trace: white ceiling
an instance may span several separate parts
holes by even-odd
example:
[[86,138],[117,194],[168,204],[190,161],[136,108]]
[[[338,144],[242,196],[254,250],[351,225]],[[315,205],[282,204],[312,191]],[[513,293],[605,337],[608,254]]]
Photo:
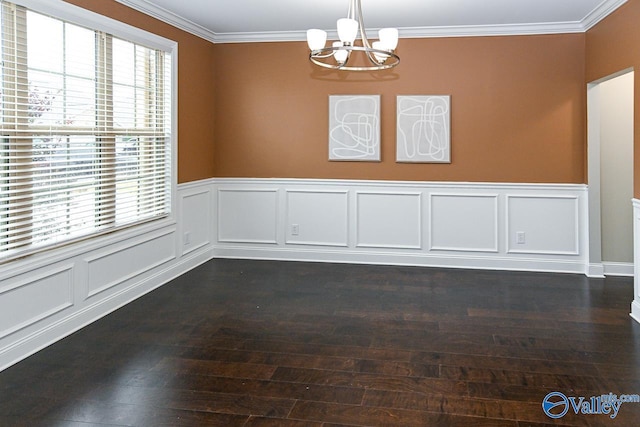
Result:
[[[584,32],[628,0],[361,0],[366,28],[399,27],[401,37],[455,36]],[[307,28],[335,29],[335,20],[346,15],[349,0],[116,0],[124,4],[163,20],[211,41],[222,42],[303,40]]]

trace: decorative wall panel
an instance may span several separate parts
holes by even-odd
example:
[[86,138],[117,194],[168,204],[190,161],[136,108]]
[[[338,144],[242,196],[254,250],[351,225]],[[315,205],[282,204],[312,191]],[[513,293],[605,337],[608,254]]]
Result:
[[50,317],[73,306],[73,275],[72,266],[66,265],[61,267],[55,267],[45,272],[37,272],[31,277],[20,278],[15,284],[10,281],[4,282],[0,287],[0,339]]
[[277,190],[267,189],[262,190],[242,189],[219,189],[218,194],[218,242],[277,244],[278,196]]
[[551,195],[509,195],[507,199],[507,221],[508,253],[518,253],[560,255],[578,255],[580,250],[579,229],[579,208],[578,197],[572,196],[566,197]]
[[443,194],[433,193],[430,199],[430,221],[429,233],[431,250],[484,252],[498,252],[498,236],[499,232],[498,215],[498,195],[476,195],[454,194]]
[[421,249],[422,236],[421,193],[377,193],[357,192],[357,247],[415,249]]
[[319,246],[348,246],[348,226],[349,216],[347,191],[304,191],[287,191],[287,223],[286,243],[293,244]]

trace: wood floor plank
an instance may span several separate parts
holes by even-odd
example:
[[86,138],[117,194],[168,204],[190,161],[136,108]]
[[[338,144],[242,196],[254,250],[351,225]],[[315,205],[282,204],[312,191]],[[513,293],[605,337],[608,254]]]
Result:
[[250,418],[245,425],[245,427],[326,427],[326,424],[322,422],[314,422],[295,420],[291,420],[279,418],[251,417]]
[[467,392],[466,382],[435,378],[406,377],[363,373],[354,373],[293,368],[284,368],[280,367],[275,372],[272,379],[279,381],[295,383],[314,384],[384,390],[395,391],[413,391],[418,392],[428,390],[436,390],[443,393],[454,393],[463,394]]
[[434,364],[441,366],[468,368],[493,369],[502,369],[544,374],[575,375],[584,375],[597,369],[597,365],[592,363],[574,362],[567,362],[543,359],[518,358],[514,357],[501,357],[485,355],[451,353],[439,352],[416,352],[411,360],[413,363]]
[[367,390],[363,402],[363,406],[396,408],[477,417],[485,417],[498,419],[535,421],[542,422],[550,420],[540,409],[540,402],[528,402],[476,399],[451,394],[447,395],[442,394],[399,392],[391,392],[376,390]]
[[227,427],[243,426],[249,418],[245,415],[228,414],[205,411],[178,410],[169,408],[134,405],[94,401],[80,401],[72,406],[62,406],[52,411],[44,417],[51,420],[132,426],[143,426],[147,425],[162,426],[188,426],[201,425]]
[[166,358],[153,367],[153,371],[160,371],[176,373],[183,373],[206,376],[230,377],[252,379],[270,379],[275,371],[276,367],[272,365],[249,363],[242,363],[206,360],[199,360],[180,358]]
[[516,427],[516,422],[514,421],[475,417],[468,417],[448,414],[390,408],[369,407],[353,405],[329,404],[325,403],[301,401],[295,404],[289,418],[312,421],[325,420],[329,422],[366,426],[374,425],[379,426],[439,426],[460,427],[464,426],[487,427]]
[[582,375],[573,375],[545,374],[522,371],[494,369],[475,368],[471,368],[456,366],[441,366],[440,373],[442,378],[460,381],[498,384],[517,385],[535,387],[547,387],[555,390],[560,389],[595,390],[599,388],[603,381],[588,375],[596,373],[587,371]]
[[180,358],[204,360],[208,360],[276,366],[295,367],[303,367],[319,369],[333,369],[347,371],[354,371],[359,369],[356,365],[356,359],[344,357],[321,356],[310,354],[301,354],[279,353],[259,351],[235,350],[205,347],[187,349],[179,355]]
[[337,402],[360,403],[365,390],[355,387],[285,382],[270,380],[250,380],[242,378],[207,377],[191,375],[176,375],[162,383],[162,387],[171,390],[175,389],[182,390],[196,390],[212,392],[239,394],[246,394],[255,396],[291,399],[305,399],[326,402]]
[[155,407],[179,410],[247,415],[255,415],[284,418],[290,411],[296,400],[289,398],[281,398],[266,396],[258,396],[245,393],[237,394],[196,390],[184,390],[178,389],[134,387],[117,385],[104,385],[83,396],[83,401],[108,402],[115,404],[125,404],[143,407]]

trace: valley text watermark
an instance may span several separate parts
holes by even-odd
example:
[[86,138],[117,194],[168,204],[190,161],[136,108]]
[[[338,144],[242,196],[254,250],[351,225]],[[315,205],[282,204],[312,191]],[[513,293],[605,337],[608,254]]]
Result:
[[545,414],[551,418],[556,419],[564,417],[570,410],[576,414],[589,415],[607,415],[612,419],[616,418],[623,403],[640,403],[640,395],[618,395],[611,393],[598,396],[593,396],[589,398],[583,397],[568,397],[564,394],[560,392],[551,392],[542,400],[542,407]]

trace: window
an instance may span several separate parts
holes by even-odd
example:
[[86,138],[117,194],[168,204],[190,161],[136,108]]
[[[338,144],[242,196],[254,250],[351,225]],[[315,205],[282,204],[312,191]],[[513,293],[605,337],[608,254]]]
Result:
[[172,54],[170,50],[151,47],[108,32],[82,26],[8,2],[1,1],[0,53],[2,60],[0,77],[0,260],[6,260],[78,239],[169,216],[171,209],[172,172],[171,87]]

